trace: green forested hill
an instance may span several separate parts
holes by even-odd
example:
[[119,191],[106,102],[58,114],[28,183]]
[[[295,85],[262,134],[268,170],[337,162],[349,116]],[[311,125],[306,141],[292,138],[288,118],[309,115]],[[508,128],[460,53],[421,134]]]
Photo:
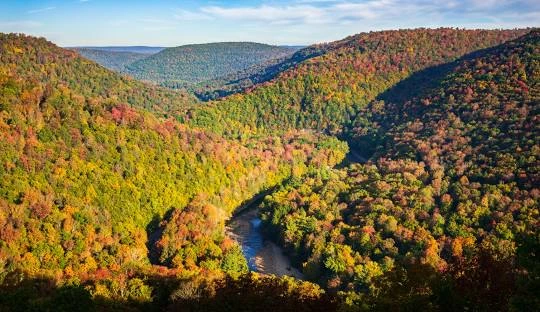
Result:
[[216,43],[189,45],[169,48],[142,60],[133,63],[127,66],[128,73],[141,80],[151,81],[171,87],[182,86],[222,77],[248,68],[255,65],[263,64],[274,59],[278,59],[293,54],[296,48],[272,46],[263,44],[247,42],[225,42],[223,43]]
[[214,79],[204,81],[189,88],[202,100],[209,100],[216,99],[252,88],[254,85],[266,82],[272,79],[282,72],[291,68],[309,59],[323,54],[342,45],[344,40],[323,44],[318,44],[302,48],[297,47],[299,50],[292,55],[270,60],[264,63],[255,65],[243,70]]

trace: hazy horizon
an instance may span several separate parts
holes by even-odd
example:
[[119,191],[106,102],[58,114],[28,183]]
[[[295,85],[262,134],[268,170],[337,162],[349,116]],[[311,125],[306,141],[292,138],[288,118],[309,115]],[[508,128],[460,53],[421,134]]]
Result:
[[31,0],[22,2],[0,3],[0,32],[8,33],[14,32],[43,37],[61,46],[67,47],[98,46],[152,46],[165,47],[216,42],[257,42],[275,45],[303,46],[317,43],[333,41],[361,32],[393,29],[453,27],[472,29],[522,28],[539,26],[540,16],[540,2],[528,0],[490,0],[436,1],[415,0],[411,1],[397,0],[342,0],[248,1],[241,0],[229,1],[168,1],[162,0],[149,2],[140,0],[131,1],[77,0],[51,0],[41,1]]

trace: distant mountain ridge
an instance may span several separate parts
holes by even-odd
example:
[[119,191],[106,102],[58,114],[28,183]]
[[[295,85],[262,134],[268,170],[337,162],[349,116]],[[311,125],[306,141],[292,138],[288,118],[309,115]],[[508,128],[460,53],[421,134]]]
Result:
[[[141,80],[175,89],[187,88],[205,100],[240,91],[244,89],[264,80],[270,74],[265,74],[265,70],[275,72],[274,66],[286,62],[296,51],[306,48],[302,46],[275,46],[266,44],[249,42],[216,42],[218,43],[193,44],[167,48],[163,47],[135,46],[103,46],[73,47],[69,48],[107,68],[123,74],[127,74]],[[292,58],[298,61],[298,57]],[[261,74],[261,78],[256,77]]]
[[135,62],[127,66],[127,72],[137,79],[154,82],[171,87],[179,87],[225,76],[275,59],[279,59],[293,54],[297,48],[293,47],[282,47],[250,42],[221,42],[215,43],[186,45],[172,48],[168,48],[147,58]]
[[128,52],[132,53],[151,54],[157,53],[161,51],[167,47],[142,46],[77,46],[75,47],[68,47],[68,49],[73,49],[77,50],[82,49],[86,49],[103,51],[112,52]]

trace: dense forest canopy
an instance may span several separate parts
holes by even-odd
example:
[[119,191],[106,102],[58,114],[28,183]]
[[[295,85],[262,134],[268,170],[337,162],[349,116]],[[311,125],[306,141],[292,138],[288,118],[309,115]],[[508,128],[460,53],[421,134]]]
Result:
[[80,56],[76,52],[59,48],[49,43],[46,39],[12,35],[2,35],[1,41],[3,52],[0,56],[2,61],[3,75],[12,77],[10,81],[17,79],[24,81],[23,77],[28,77],[27,83],[39,84],[46,95],[51,93],[53,88],[63,86],[85,97],[92,97],[104,102],[111,101],[122,102],[131,106],[144,109],[162,116],[183,109],[196,102],[194,97],[183,91],[174,91],[145,84],[128,77],[118,75]]
[[[48,310],[68,311],[78,308],[93,310],[250,311],[254,309],[293,311],[335,311],[412,310],[454,311],[533,310],[538,309],[539,265],[538,259],[539,179],[540,32],[536,29],[506,30],[465,30],[444,28],[370,32],[293,52],[241,43],[239,47],[191,46],[183,61],[192,83],[236,72],[237,83],[222,89],[226,78],[191,89],[205,100],[240,91],[217,101],[200,102],[187,91],[166,89],[111,72],[69,50],[61,49],[43,39],[13,34],[0,34],[0,305],[9,311]],[[259,208],[265,234],[285,249],[307,281],[249,273],[240,246],[225,234],[225,222],[242,203],[267,192]],[[350,147],[369,161],[353,164],[343,160]],[[237,48],[247,55],[241,74],[235,66]],[[216,63],[217,53],[232,63],[226,66],[201,66]],[[269,66],[249,66],[280,54]],[[158,54],[178,56],[179,50],[165,50]],[[166,77],[178,82],[187,78]]]
[[[453,266],[485,253],[501,261],[515,258],[524,237],[538,238],[539,200],[539,154],[540,142],[538,120],[540,105],[540,32],[534,31],[522,38],[485,51],[474,58],[456,62],[453,69],[443,77],[439,86],[418,97],[396,102],[375,101],[358,113],[353,139],[377,146],[376,161],[339,170],[318,170],[299,180],[292,180],[264,201],[263,215],[270,232],[288,247],[310,278],[332,288],[354,291],[368,290],[368,294],[381,291],[375,280],[391,271],[402,270],[412,263],[420,263],[438,271],[450,270]],[[483,308],[495,307],[509,302],[481,301]],[[394,88],[410,88],[411,84],[403,83]],[[462,300],[473,300],[464,295]]]

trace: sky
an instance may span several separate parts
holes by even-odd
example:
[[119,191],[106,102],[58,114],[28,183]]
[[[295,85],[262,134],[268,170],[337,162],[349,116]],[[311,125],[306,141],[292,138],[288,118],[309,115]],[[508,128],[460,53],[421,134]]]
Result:
[[428,27],[497,28],[540,27],[540,0],[315,0],[268,0],[250,1],[240,0],[218,1],[162,0],[0,0],[0,32],[15,32],[44,37],[61,46],[117,46],[128,45],[177,46],[182,44],[233,41],[251,41],[283,45],[303,45],[338,40],[350,35],[362,32],[389,29]]

